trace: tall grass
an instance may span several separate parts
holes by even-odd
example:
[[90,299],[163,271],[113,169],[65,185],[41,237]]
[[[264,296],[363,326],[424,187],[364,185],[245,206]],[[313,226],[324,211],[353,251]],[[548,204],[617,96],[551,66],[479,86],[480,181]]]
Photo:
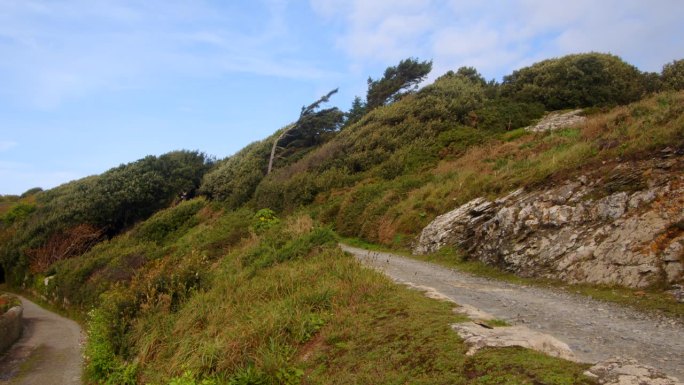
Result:
[[[164,256],[145,262],[126,285],[112,284],[100,295],[90,319],[86,374],[93,383],[212,384],[244,384],[417,383],[421,384],[466,383],[482,378],[509,378],[505,364],[495,371],[473,375],[470,368],[489,359],[465,357],[466,347],[448,325],[466,319],[452,312],[452,304],[428,299],[418,292],[397,286],[379,273],[362,267],[355,259],[337,249],[335,235],[303,213],[284,218],[267,229],[248,233],[238,239],[232,238],[230,227],[242,227],[255,218],[242,213],[221,213],[205,208],[194,214],[198,222],[155,245],[165,250]],[[514,348],[504,357],[487,364],[496,367],[502,360],[516,366],[524,358],[534,363],[529,370],[523,365],[512,378],[523,383],[542,379],[551,370],[559,376],[548,384],[591,383],[580,375],[585,367]],[[220,234],[235,241],[223,243],[226,252],[216,258],[207,253],[219,240]],[[109,244],[140,242],[140,237],[130,235],[115,239]],[[149,220],[148,227],[163,218],[176,218],[173,212]],[[89,280],[103,281],[104,275],[90,275]],[[92,251],[111,252],[103,246]]]

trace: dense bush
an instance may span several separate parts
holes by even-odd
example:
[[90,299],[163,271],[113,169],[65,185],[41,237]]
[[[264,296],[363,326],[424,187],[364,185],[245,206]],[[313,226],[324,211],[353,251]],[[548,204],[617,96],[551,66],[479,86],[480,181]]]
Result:
[[205,176],[200,189],[201,193],[212,199],[224,201],[231,207],[237,207],[250,200],[255,189],[266,174],[272,141],[275,140],[275,135],[268,139],[250,144],[234,155],[221,162],[210,172]]
[[436,80],[434,83],[421,90],[416,101],[419,105],[416,114],[421,121],[440,120],[454,121],[465,124],[468,113],[478,108],[484,103],[485,97],[485,85],[476,77],[470,77],[455,73],[449,72]]
[[53,229],[77,223],[88,223],[101,227],[106,227],[109,233],[113,234],[151,215],[181,196],[192,196],[198,187],[205,172],[210,168],[211,164],[205,155],[199,152],[177,151],[156,157],[148,156],[138,161],[112,169],[100,175],[82,179],[45,192],[39,196],[40,209],[37,214],[43,227]]
[[505,77],[502,84],[502,94],[519,101],[532,103],[537,102],[542,103],[549,110],[607,105],[626,104],[637,100],[643,96],[645,92],[643,77],[638,69],[614,55],[594,53],[568,55],[560,58],[545,60],[518,70]]
[[670,63],[665,64],[662,70],[661,77],[663,84],[664,88],[671,90],[680,90],[684,89],[684,59],[679,59],[681,60],[676,60]]
[[511,130],[530,125],[544,114],[544,107],[541,103],[535,102],[530,103],[518,102],[504,98],[497,98],[499,99],[488,100],[482,107],[470,112],[468,118],[468,124],[474,127],[489,130]]
[[67,229],[58,231],[52,234],[44,244],[39,247],[25,250],[25,254],[28,256],[30,269],[31,273],[41,273],[45,271],[55,262],[82,254],[90,249],[96,244],[102,240],[104,231],[88,224],[80,224]]
[[34,204],[20,202],[11,206],[9,209],[0,219],[5,225],[10,225],[14,223],[19,220],[22,220],[26,218],[33,212],[36,210],[36,205]]
[[[146,218],[180,198],[192,196],[200,184],[203,175],[211,166],[211,160],[198,151],[175,151],[159,156],[148,156],[138,161],[114,168],[102,174],[74,181],[36,195],[36,209],[28,215],[23,216],[24,220],[14,226],[12,239],[0,249],[0,261],[7,268],[8,276],[16,282],[20,282],[31,263],[30,256],[38,256],[44,261],[55,261],[63,258],[52,258],[55,254],[47,251],[53,246],[58,249],[70,242],[72,230],[84,224],[110,237]],[[88,249],[78,248],[80,254]],[[67,240],[59,240],[61,233]]]
[[180,204],[172,210],[165,210],[156,214],[141,224],[133,233],[133,235],[143,240],[155,242],[160,244],[165,242],[171,237],[182,232],[196,225],[198,221],[195,214],[205,206],[205,200],[201,199],[195,199]]

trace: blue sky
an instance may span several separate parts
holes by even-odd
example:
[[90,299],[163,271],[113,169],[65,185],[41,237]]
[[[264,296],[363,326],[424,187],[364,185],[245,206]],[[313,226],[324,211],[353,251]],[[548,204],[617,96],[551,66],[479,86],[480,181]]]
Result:
[[434,60],[432,78],[464,65],[476,67],[485,77],[499,79],[513,70],[542,59],[570,53],[594,51],[615,53],[643,70],[659,72],[663,64],[684,57],[684,2],[679,0],[617,1],[576,0],[565,4],[554,1],[528,0],[492,1],[423,0],[238,0],[230,1],[0,0],[0,194],[18,194],[34,186],[48,188],[150,155],[157,155],[177,149],[196,149],[221,158],[297,119],[300,108],[336,87],[341,87],[330,103],[346,111],[355,95],[364,96],[367,76],[379,77],[385,68],[408,56]]

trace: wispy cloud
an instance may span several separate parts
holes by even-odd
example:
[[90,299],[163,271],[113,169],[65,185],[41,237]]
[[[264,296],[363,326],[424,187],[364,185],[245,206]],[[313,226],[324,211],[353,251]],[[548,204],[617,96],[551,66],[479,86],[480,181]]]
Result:
[[345,26],[338,38],[339,46],[354,60],[364,62],[398,60],[407,56],[417,56],[434,59],[435,74],[464,65],[475,66],[482,72],[492,77],[498,77],[512,70],[540,59],[575,52],[601,51],[617,54],[644,70],[659,71],[662,65],[683,55],[684,43],[681,38],[684,33],[684,3],[676,0],[661,0],[646,2],[635,0],[612,0],[600,1],[580,0],[562,4],[540,0],[528,0],[475,2],[463,0],[432,0],[410,1],[383,0],[367,1],[309,0],[312,6],[322,17],[345,20]]
[[263,20],[248,19],[240,7],[231,8],[231,4],[156,0],[136,3],[108,0],[95,2],[82,0],[68,2],[32,1],[0,1],[0,81],[4,84],[0,94],[43,108],[55,108],[65,100],[82,97],[99,90],[128,89],[161,82],[173,76],[210,77],[236,72],[301,79],[315,79],[329,74],[288,51],[292,45],[287,22],[283,17],[285,2],[273,0],[255,2],[262,10]]

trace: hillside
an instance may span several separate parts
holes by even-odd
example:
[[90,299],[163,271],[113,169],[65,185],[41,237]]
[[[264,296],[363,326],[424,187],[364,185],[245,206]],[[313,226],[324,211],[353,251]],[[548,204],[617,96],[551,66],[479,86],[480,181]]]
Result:
[[[92,383],[228,383],[232,384],[367,383],[542,383],[547,384],[594,383],[582,374],[587,366],[516,348],[495,348],[466,357],[467,347],[448,325],[467,319],[450,311],[452,306],[395,284],[375,271],[365,269],[336,246],[339,235],[402,250],[415,246],[424,228],[437,217],[478,198],[493,201],[519,189],[542,192],[587,174],[596,181],[596,193],[586,192],[586,200],[596,200],[611,193],[636,190],[629,184],[649,183],[648,167],[640,168],[642,177],[611,186],[600,174],[622,164],[628,170],[669,150],[676,158],[672,168],[659,168],[660,179],[679,178],[684,135],[684,88],[679,82],[683,60],[668,65],[661,75],[644,73],[613,55],[591,53],[546,60],[514,72],[501,83],[484,80],[473,67],[451,71],[417,91],[415,84],[427,75],[429,62],[403,61],[369,84],[368,94],[347,113],[315,103],[294,123],[222,160],[216,161],[199,152],[181,151],[144,159],[46,191],[32,190],[19,197],[4,197],[0,204],[0,277],[10,285],[30,291],[88,318],[87,375]],[[538,132],[525,129],[553,110],[581,109],[587,121],[555,130]],[[683,281],[681,271],[664,281],[656,279],[638,287],[647,290],[643,302],[656,297],[671,314],[683,315],[682,306],[664,291]],[[441,257],[458,262],[478,259],[525,276],[539,266],[516,269],[468,249],[469,244],[455,244]],[[267,173],[273,142],[293,126],[292,134],[278,142],[273,172]]]

